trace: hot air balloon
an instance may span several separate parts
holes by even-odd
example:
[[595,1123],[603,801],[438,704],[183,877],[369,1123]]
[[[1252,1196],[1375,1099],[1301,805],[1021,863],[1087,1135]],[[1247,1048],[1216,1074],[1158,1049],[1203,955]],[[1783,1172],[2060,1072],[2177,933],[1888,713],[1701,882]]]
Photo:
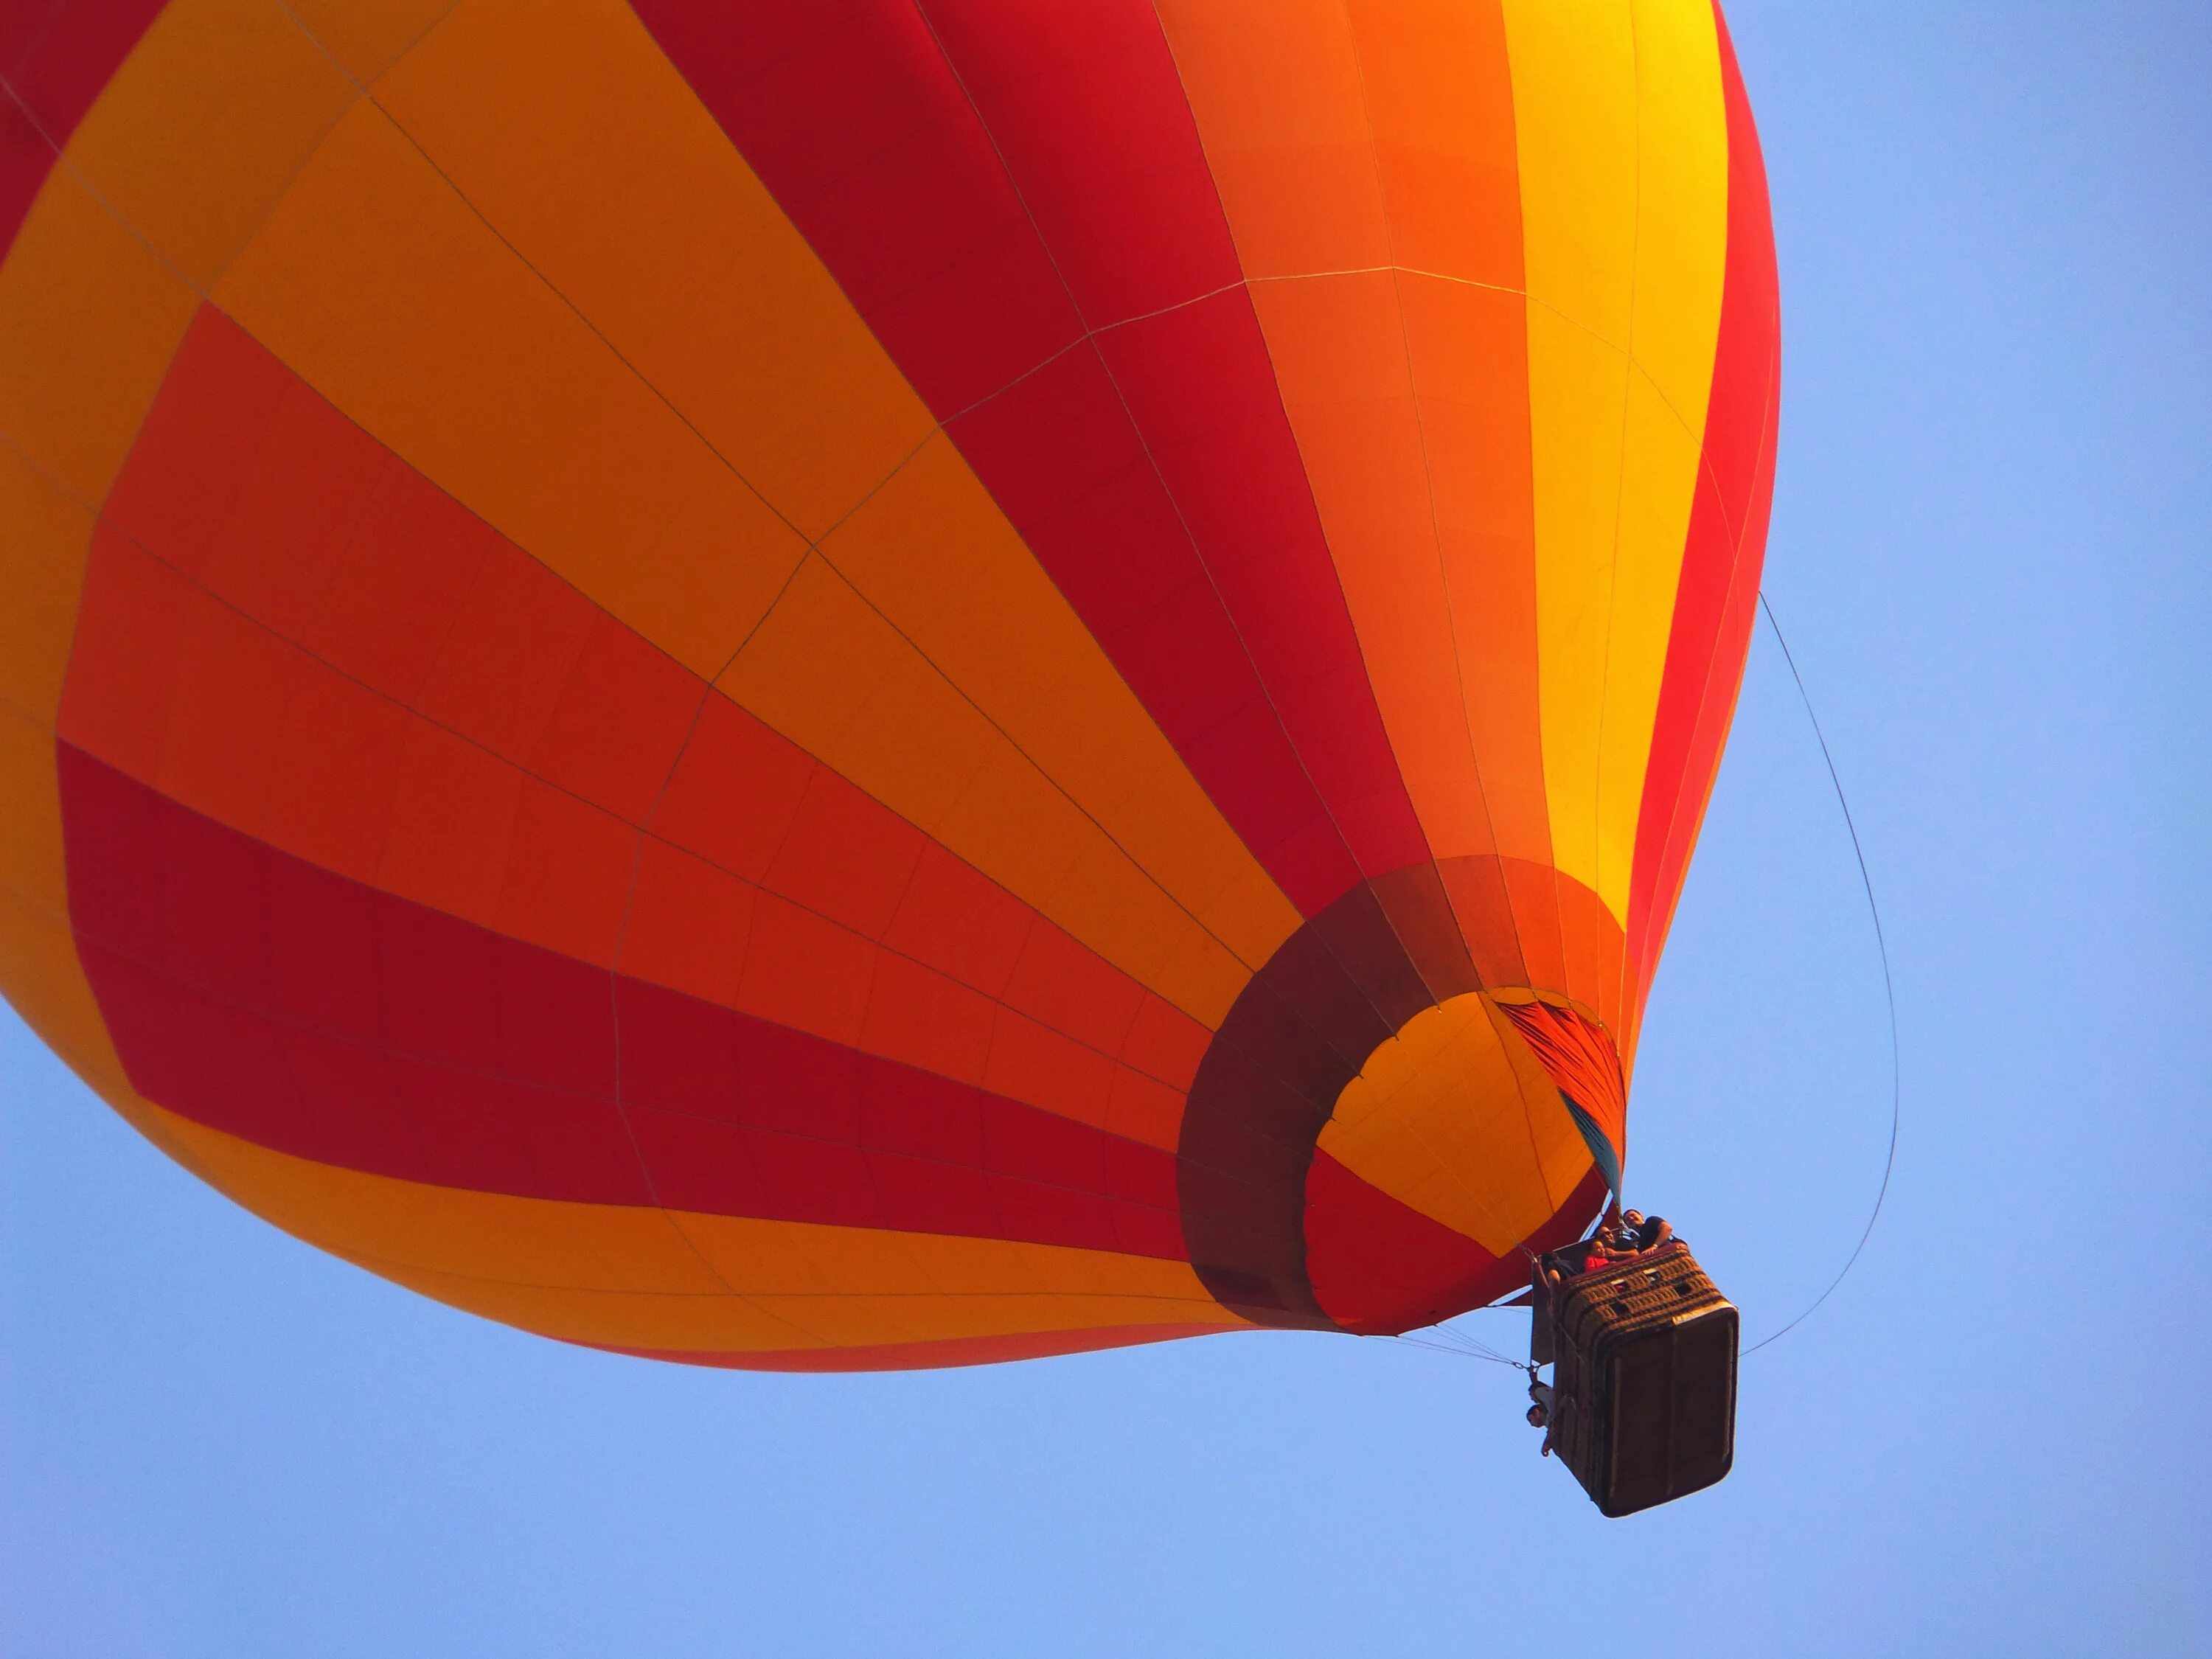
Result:
[[809,1370],[975,1364],[1261,1327],[1394,1334],[1510,1295],[1618,1189],[1639,1023],[1726,736],[1749,640],[1771,482],[1778,366],[1774,258],[1759,149],[1724,26],[1709,0],[32,0],[0,27],[0,988],[82,1079],[181,1165],[301,1239],[444,1303],[576,1345],[714,1365]]

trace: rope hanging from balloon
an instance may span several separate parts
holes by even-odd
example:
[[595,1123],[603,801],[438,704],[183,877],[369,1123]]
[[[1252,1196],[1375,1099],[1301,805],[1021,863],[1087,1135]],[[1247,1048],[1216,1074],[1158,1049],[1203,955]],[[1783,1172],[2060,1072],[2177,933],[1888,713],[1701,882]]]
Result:
[[[1746,1356],[1770,1346],[1801,1325],[1834,1293],[1857,1263],[1881,1217],[1893,1174],[1901,1119],[1901,1054],[1893,977],[1880,909],[1861,839],[1834,759],[1803,678],[1767,596],[1760,591],[1759,605],[1790,672],[1819,747],[1848,833],[1867,903],[1880,961],[1887,1016],[1891,1080],[1889,1133],[1882,1170],[1875,1200],[1859,1237],[1836,1274],[1814,1300],[1783,1326],[1742,1351]],[[1448,1323],[1431,1327],[1421,1337],[1401,1335],[1398,1340],[1458,1357],[1481,1359],[1524,1370],[1531,1368]]]
[[1901,1115],[1901,1060],[1894,982],[1879,906],[1861,840],[1832,753],[1803,679],[1768,598],[1762,588],[1759,596],[1760,608],[1792,677],[1822,755],[1849,836],[1864,892],[1879,955],[1887,1013],[1891,1075],[1889,1134],[1882,1172],[1875,1200],[1859,1238],[1836,1275],[1814,1301],[1784,1326],[1743,1351],[1747,1355],[1772,1344],[1802,1323],[1833,1294],[1859,1261],[1883,1210],[1894,1168]]

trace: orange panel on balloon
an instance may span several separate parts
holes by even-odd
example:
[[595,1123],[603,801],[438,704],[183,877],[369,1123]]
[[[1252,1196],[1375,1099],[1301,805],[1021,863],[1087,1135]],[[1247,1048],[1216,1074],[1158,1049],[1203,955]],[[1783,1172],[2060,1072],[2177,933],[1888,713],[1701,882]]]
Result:
[[1444,583],[1449,592],[1465,713],[1492,832],[1504,856],[1549,862],[1549,810],[1541,788],[1540,716],[1536,688],[1536,606],[1523,306],[1514,295],[1401,271],[1398,288]]

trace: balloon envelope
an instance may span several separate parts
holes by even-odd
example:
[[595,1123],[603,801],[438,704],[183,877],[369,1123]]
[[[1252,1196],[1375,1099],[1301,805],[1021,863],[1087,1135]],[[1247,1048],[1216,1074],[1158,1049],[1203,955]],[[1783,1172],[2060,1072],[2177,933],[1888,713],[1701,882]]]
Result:
[[980,1362],[1259,1326],[1391,1332],[1462,1312],[1525,1280],[1524,1253],[1571,1237],[1618,1179],[1637,1027],[1735,702],[1764,542],[1779,368],[1772,246],[1759,148],[1723,26],[1706,0],[1442,4],[1212,0],[726,4],[703,0],[46,0],[0,23],[0,985],[26,1018],[115,1108],[188,1169],[300,1237],[451,1304],[576,1343],[700,1363],[813,1370]]

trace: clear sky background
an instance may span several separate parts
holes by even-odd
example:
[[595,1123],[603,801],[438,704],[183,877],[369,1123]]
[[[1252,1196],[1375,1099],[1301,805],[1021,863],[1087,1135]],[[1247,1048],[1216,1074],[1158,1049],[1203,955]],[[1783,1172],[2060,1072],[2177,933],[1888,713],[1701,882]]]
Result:
[[[1735,1474],[1712,1492],[1626,1522],[1603,1522],[1522,1423],[1516,1372],[1395,1341],[1256,1334],[981,1370],[833,1378],[688,1371],[558,1346],[419,1301],[255,1222],[164,1161],[0,1012],[0,1656],[164,1656],[1449,1654],[1628,1643],[1641,1655],[2212,1655],[2212,1320],[2203,1281],[2208,1206],[2212,777],[2212,7],[1739,2],[1731,17],[1770,163],[1783,272],[1786,404],[1767,586],[1827,727],[1879,884],[1901,1000],[1905,1128],[1887,1212],[1856,1272],[1807,1325],[1744,1364]],[[1786,668],[1765,632],[1649,1020],[1636,1085],[1631,1196],[1674,1218],[1761,1337],[1815,1296],[1857,1237],[1881,1168],[1889,1079],[1878,964],[1847,839]],[[1484,1312],[1461,1323],[1503,1347],[1525,1343],[1526,1315]]]

